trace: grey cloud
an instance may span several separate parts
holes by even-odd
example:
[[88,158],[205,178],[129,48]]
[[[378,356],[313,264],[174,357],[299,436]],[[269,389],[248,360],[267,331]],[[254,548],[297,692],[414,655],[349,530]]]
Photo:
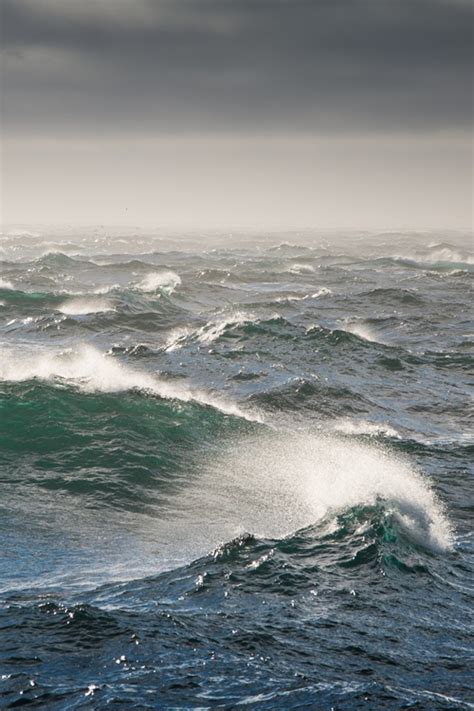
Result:
[[168,2],[144,0],[88,0],[75,4],[57,0],[3,0],[4,90],[4,127],[13,133],[82,134],[236,131],[409,132],[429,129],[462,130],[472,125],[472,4],[464,0],[244,0],[175,0]]

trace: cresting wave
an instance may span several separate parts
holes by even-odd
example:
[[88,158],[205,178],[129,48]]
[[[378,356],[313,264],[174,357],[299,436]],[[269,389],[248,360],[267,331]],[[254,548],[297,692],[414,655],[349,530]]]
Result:
[[2,278],[0,278],[0,289],[9,290],[14,290],[14,288],[13,284],[9,281]]
[[465,250],[457,249],[450,245],[445,243],[433,244],[429,245],[426,251],[420,251],[405,255],[398,255],[393,258],[400,260],[418,260],[425,263],[432,264],[459,264],[474,265],[474,256],[471,251]]
[[57,310],[66,315],[85,315],[97,313],[101,313],[115,311],[114,306],[107,300],[103,298],[85,297],[80,298],[73,298],[66,301],[57,307]]
[[258,319],[254,314],[242,312],[236,312],[229,316],[224,315],[219,318],[212,319],[200,328],[195,329],[188,327],[173,329],[169,335],[166,342],[165,347],[167,351],[171,351],[182,346],[188,339],[194,339],[202,343],[211,343],[217,341],[227,330],[241,326],[250,323],[259,323]]
[[177,286],[181,284],[181,279],[178,274],[170,270],[162,272],[153,272],[144,277],[135,287],[139,290],[148,293],[154,292],[158,290],[162,290],[166,293],[170,294],[175,290]]
[[278,433],[242,440],[212,464],[211,473],[219,470],[223,481],[219,505],[228,521],[234,518],[241,528],[260,536],[283,537],[327,517],[358,506],[371,506],[381,503],[414,542],[435,551],[445,551],[452,546],[452,534],[449,522],[428,481],[403,459],[378,446],[363,444],[329,435]]
[[384,344],[380,337],[375,334],[373,329],[368,325],[362,321],[363,322],[347,322],[343,324],[342,330],[352,334],[366,341]]
[[354,421],[349,419],[340,419],[332,423],[332,429],[336,432],[350,436],[364,435],[373,436],[381,436],[391,438],[399,439],[402,437],[396,429],[387,424],[374,423],[363,420]]
[[[225,541],[247,532],[262,538],[283,538],[323,520],[331,521],[340,514],[357,507],[383,506],[385,511],[414,543],[436,552],[448,551],[452,544],[451,526],[428,481],[405,460],[378,446],[359,443],[332,435],[308,433],[296,434],[282,431],[243,439],[230,445],[222,455],[210,461],[195,486],[187,490],[187,526],[195,532],[195,538],[209,534],[208,544],[218,539]],[[205,533],[200,521],[194,520],[196,510],[206,517]]]
[[282,297],[278,297],[274,300],[278,303],[305,301],[311,299],[315,299],[332,294],[332,290],[326,287],[322,287],[317,291],[311,294],[307,294],[300,296],[294,295],[290,295]]
[[63,351],[49,351],[39,354],[27,353],[4,347],[0,365],[0,381],[19,382],[37,379],[54,383],[64,381],[86,393],[103,392],[117,392],[131,390],[141,390],[165,399],[196,403],[214,408],[225,414],[243,418],[250,421],[261,422],[263,417],[257,412],[243,410],[235,403],[198,388],[180,383],[171,383],[158,376],[137,370],[116,360],[109,355],[102,353],[93,347],[85,344],[74,350],[70,349]]

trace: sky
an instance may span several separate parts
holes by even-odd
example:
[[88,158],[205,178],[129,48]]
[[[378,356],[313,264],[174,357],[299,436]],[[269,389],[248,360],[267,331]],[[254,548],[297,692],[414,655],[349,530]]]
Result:
[[2,27],[1,128],[1,223],[37,224],[42,223],[151,225],[189,228],[246,226],[268,228],[308,227],[354,229],[469,229],[472,225],[473,183],[472,123],[473,113],[473,4],[472,0],[78,0],[0,0]]

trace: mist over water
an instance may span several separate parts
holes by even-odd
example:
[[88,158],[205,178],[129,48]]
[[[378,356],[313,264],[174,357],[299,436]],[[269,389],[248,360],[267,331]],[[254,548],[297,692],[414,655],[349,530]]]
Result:
[[4,231],[0,244],[0,418],[3,554],[0,558],[1,706],[10,709],[23,703],[51,709],[235,708],[439,709],[470,708],[473,690],[469,673],[473,559],[470,382],[473,362],[472,285],[474,258],[468,236],[456,233],[210,233],[168,234],[145,231],[50,229]]

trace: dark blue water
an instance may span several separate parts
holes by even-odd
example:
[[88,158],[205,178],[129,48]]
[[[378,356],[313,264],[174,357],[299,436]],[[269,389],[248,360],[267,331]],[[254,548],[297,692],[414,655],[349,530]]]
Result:
[[0,454],[1,458],[0,653],[0,707],[60,709],[396,709],[473,709],[472,656],[473,546],[472,525],[472,395],[473,335],[471,297],[474,258],[467,236],[408,234],[354,235],[161,235],[71,231],[5,234],[1,242],[0,321]]

